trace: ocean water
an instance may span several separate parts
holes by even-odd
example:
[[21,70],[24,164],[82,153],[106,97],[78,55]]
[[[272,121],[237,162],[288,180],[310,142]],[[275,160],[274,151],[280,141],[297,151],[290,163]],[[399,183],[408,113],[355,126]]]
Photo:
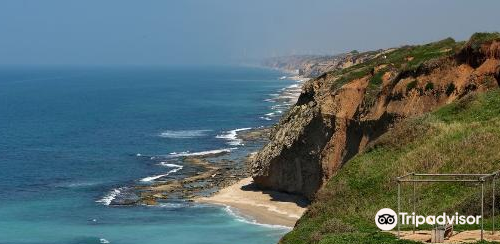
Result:
[[273,99],[283,87],[294,87],[295,81],[279,79],[281,72],[259,68],[235,67],[4,67],[0,69],[0,244],[69,243],[141,243],[145,244],[168,243],[243,243],[254,244],[275,243],[289,229],[272,226],[257,225],[225,208],[181,202],[167,202],[157,206],[108,206],[109,201],[125,186],[154,181],[166,176],[182,174],[183,166],[155,160],[154,155],[182,155],[217,150],[230,150],[235,153],[245,154],[248,150],[237,137],[238,129],[272,125],[283,108]]

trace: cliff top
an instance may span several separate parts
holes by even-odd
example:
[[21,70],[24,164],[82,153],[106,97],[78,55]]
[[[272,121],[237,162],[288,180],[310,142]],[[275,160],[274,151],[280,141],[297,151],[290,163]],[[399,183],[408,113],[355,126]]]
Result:
[[[307,83],[305,92],[301,97],[303,107],[314,101],[312,109],[318,106],[323,117],[328,117],[327,123],[335,124],[332,138],[339,134],[339,140],[327,139],[333,142],[318,146],[322,152],[318,157],[320,168],[325,175],[324,167],[336,167],[324,186],[315,194],[313,203],[294,229],[282,239],[281,243],[413,243],[415,242],[397,240],[394,235],[379,231],[372,219],[380,208],[396,208],[397,185],[394,178],[410,172],[435,173],[480,173],[491,172],[500,169],[500,92],[498,88],[500,69],[500,33],[476,33],[466,42],[457,42],[450,38],[423,45],[403,47],[381,53],[365,62],[343,69],[330,71]],[[446,211],[450,211],[474,215],[480,212],[480,193],[475,186],[453,183],[417,185],[419,213],[423,215]],[[380,128],[381,124],[379,119],[391,114],[403,115],[405,119],[391,125],[379,135],[363,134]],[[354,101],[359,92],[362,101],[350,116],[338,120],[339,112]],[[330,166],[333,157],[323,158],[333,152],[346,160],[341,166]],[[480,228],[473,225],[456,226],[455,230],[470,230]],[[402,211],[411,212],[409,201],[403,201]],[[402,195],[408,197],[411,191],[411,186],[405,186]],[[485,220],[485,229],[491,228],[491,217]],[[486,207],[485,216],[491,216],[491,207]],[[285,119],[292,120],[301,116],[293,114]],[[487,191],[484,199],[491,199],[491,191]],[[350,144],[355,137],[365,138]],[[354,147],[360,149],[354,153],[348,150]],[[339,149],[339,142],[344,142],[345,147]],[[363,111],[371,115],[363,117]],[[299,137],[298,142],[308,137]],[[344,126],[342,130],[337,129],[339,125]],[[348,152],[352,156],[343,158]],[[279,159],[271,159],[276,164]]]

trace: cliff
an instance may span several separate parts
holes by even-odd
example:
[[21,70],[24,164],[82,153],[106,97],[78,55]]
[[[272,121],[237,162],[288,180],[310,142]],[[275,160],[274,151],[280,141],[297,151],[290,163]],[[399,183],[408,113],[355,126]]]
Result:
[[300,194],[313,200],[316,193],[347,161],[366,148],[368,144],[383,134],[398,121],[423,114],[459,99],[470,93],[483,92],[499,86],[500,66],[500,37],[498,33],[491,34],[477,33],[466,43],[456,42],[450,38],[438,42],[417,46],[407,46],[375,54],[371,53],[355,54],[365,58],[361,63],[327,72],[307,82],[297,103],[280,121],[271,134],[270,141],[255,157],[252,163],[252,175],[256,184],[264,188]]
[[378,50],[360,54],[355,51],[348,53],[333,55],[318,56],[312,55],[301,55],[278,57],[268,59],[264,61],[264,65],[272,68],[284,70],[291,72],[296,72],[298,75],[309,78],[315,78],[326,72],[345,68],[362,63],[379,55],[390,50]]
[[[397,188],[396,177],[412,172],[429,173],[489,173],[500,169],[500,101],[500,88],[482,93],[472,93],[448,105],[443,106],[435,111],[402,121],[396,124],[385,133],[367,145],[366,149],[352,158],[318,191],[312,204],[296,224],[293,230],[285,235],[279,243],[286,244],[304,244],[308,243],[335,244],[368,243],[373,244],[410,243],[414,244],[423,243],[397,239],[395,235],[378,229],[373,219],[378,210],[385,208],[397,209]],[[481,186],[473,183],[441,182],[415,184],[417,214],[426,216],[444,212],[451,214],[477,215],[481,213]],[[485,185],[484,227],[489,232],[492,227],[492,184],[488,181]],[[401,212],[413,212],[412,195],[413,184],[401,184]],[[455,225],[454,230],[460,232],[467,230],[476,230],[476,234],[468,235],[462,242],[484,244],[497,242],[473,242],[479,238],[478,225]],[[418,230],[418,240],[430,240],[430,226],[419,226]],[[401,229],[411,233],[412,225],[402,225]],[[498,195],[500,187],[497,183],[494,188]],[[461,233],[452,238],[458,240]],[[498,204],[494,213],[498,214]],[[421,234],[427,231],[427,237]]]

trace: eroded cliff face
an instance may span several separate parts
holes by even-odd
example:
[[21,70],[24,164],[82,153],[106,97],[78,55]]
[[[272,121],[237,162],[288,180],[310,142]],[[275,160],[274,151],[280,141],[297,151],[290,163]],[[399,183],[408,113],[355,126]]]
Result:
[[299,75],[308,78],[315,78],[326,72],[340,69],[350,67],[350,66],[362,63],[388,51],[389,50],[379,50],[375,51],[367,52],[360,54],[356,52],[346,53],[336,55],[316,56],[312,55],[298,56],[290,56],[271,58],[264,61],[264,65],[274,68],[284,70],[295,72]]
[[271,133],[270,142],[259,151],[252,162],[252,173],[255,183],[264,188],[300,194],[312,199],[317,190],[345,163],[364,148],[368,143],[382,134],[392,125],[399,120],[427,112],[458,99],[471,92],[480,92],[499,86],[500,60],[500,39],[489,40],[478,43],[472,39],[464,45],[449,39],[440,42],[414,47],[404,47],[383,55],[376,56],[364,63],[345,69],[327,73],[307,82],[297,103],[281,120]]

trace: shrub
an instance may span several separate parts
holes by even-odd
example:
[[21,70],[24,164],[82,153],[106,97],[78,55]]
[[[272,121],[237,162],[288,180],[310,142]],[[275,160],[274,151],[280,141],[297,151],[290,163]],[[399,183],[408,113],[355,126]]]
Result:
[[433,90],[434,88],[434,84],[432,82],[428,82],[425,86],[425,91]]
[[383,71],[381,71],[377,73],[371,78],[370,83],[370,84],[374,85],[378,85],[382,84],[383,80],[382,82],[382,76],[383,76],[385,72]]
[[449,83],[446,89],[446,95],[449,96],[454,92],[456,87],[455,86],[453,83]]
[[407,84],[407,91],[409,91],[415,88],[416,88],[417,84],[417,80],[415,80],[411,81],[411,82]]

